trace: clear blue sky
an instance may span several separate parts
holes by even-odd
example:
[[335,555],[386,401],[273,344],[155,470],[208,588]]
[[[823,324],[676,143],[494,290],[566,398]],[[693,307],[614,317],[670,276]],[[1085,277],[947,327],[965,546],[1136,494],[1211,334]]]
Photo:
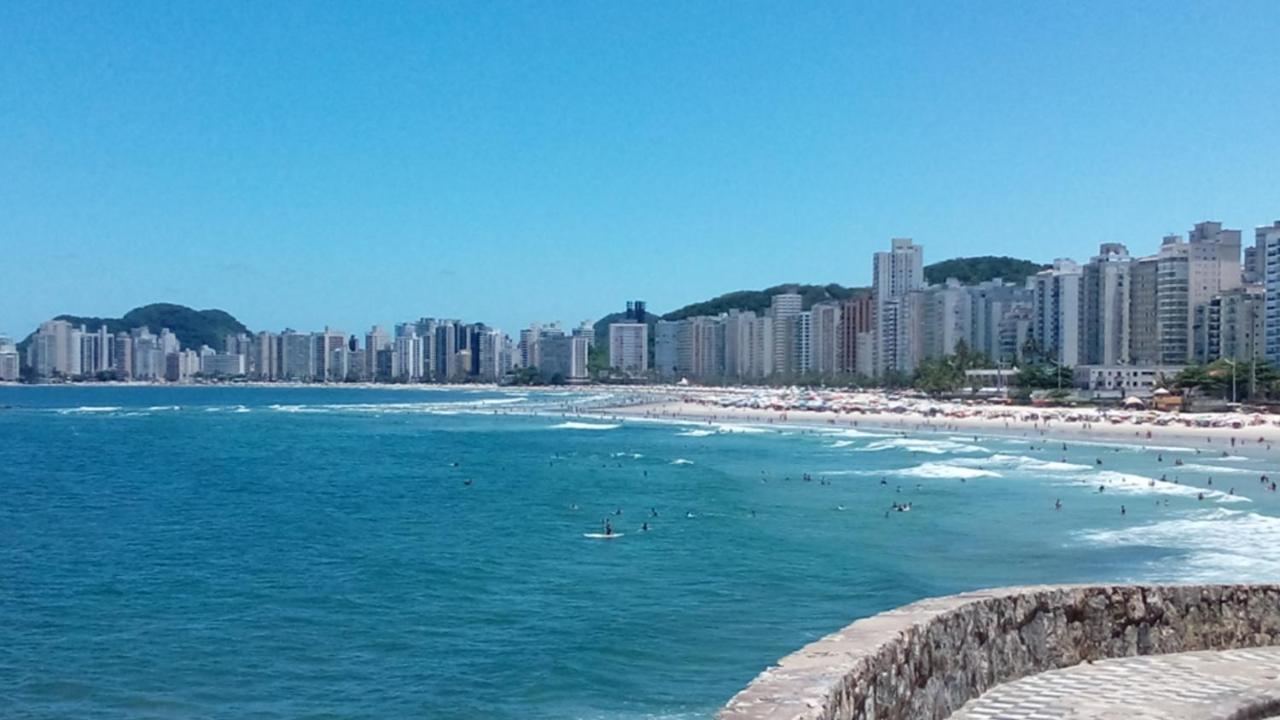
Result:
[[1087,258],[1101,241],[1125,241],[1135,253],[1151,252],[1162,234],[1211,218],[1247,230],[1280,217],[1280,2],[946,2],[926,3],[602,2],[270,3],[26,2],[0,2],[0,331],[20,336],[56,313],[116,315],[153,300],[227,309],[255,329],[340,327],[348,332],[426,315],[488,321],[510,332],[531,321],[592,319],[639,297],[660,311],[732,290],[788,282],[868,283],[871,253],[894,236],[911,236],[926,247],[926,262],[973,254]]

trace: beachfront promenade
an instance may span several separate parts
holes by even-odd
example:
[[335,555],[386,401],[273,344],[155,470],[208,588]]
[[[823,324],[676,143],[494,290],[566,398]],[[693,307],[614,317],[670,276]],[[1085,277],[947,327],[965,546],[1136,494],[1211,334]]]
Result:
[[719,713],[720,720],[897,720],[960,718],[971,720],[1063,718],[1261,718],[1280,712],[1280,634],[1280,585],[1168,585],[1164,586],[1040,586],[986,590],[921,601],[858,621],[788,656],[756,678]]

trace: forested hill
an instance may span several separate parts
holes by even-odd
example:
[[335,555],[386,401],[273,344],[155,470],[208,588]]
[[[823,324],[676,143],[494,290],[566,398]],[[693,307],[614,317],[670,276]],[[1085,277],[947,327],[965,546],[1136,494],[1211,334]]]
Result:
[[[77,326],[83,325],[92,332],[105,325],[111,333],[131,330],[140,327],[148,327],[152,333],[159,333],[163,328],[167,328],[174,333],[185,348],[197,349],[204,344],[219,351],[223,350],[225,335],[249,331],[246,327],[230,314],[219,309],[197,310],[181,305],[166,303],[156,303],[132,309],[121,318],[109,318],[65,315],[59,315],[56,319],[65,320]],[[23,348],[31,340],[29,335],[22,343]]]
[[967,285],[975,284],[998,278],[1011,283],[1020,284],[1029,276],[1050,266],[1026,260],[1003,256],[977,256],[973,257],[951,259],[929,265],[924,268],[925,281],[930,284],[941,284],[949,278],[954,278]]

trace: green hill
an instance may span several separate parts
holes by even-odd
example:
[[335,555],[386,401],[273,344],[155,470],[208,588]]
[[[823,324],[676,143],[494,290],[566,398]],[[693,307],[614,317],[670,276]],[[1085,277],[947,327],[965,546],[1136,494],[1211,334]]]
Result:
[[[225,335],[248,332],[247,328],[229,313],[217,309],[197,310],[181,305],[166,303],[156,303],[132,309],[121,318],[107,318],[61,314],[54,319],[65,320],[75,325],[84,325],[90,330],[96,330],[104,324],[111,333],[128,331],[140,327],[147,327],[152,333],[158,333],[166,327],[176,335],[184,348],[198,349],[203,344],[220,351],[223,349]],[[31,338],[30,334],[20,345],[24,350]]]
[[954,258],[929,265],[924,268],[925,281],[930,284],[940,284],[953,277],[966,285],[976,284],[998,278],[1017,284],[1021,283],[1029,276],[1051,266],[1005,256],[976,256],[965,258]]

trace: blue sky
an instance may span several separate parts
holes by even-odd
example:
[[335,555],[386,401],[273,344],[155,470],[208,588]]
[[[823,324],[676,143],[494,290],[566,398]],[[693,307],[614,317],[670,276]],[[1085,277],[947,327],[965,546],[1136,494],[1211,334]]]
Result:
[[1070,2],[822,3],[708,2],[40,3],[0,2],[0,331],[20,336],[56,313],[118,315],[141,303],[164,301],[227,309],[255,329],[340,327],[348,332],[426,315],[488,321],[511,332],[530,321],[593,319],[639,297],[660,311],[729,291],[787,282],[868,283],[871,253],[899,235],[924,243],[927,262],[973,254],[1087,258],[1100,242],[1125,241],[1135,253],[1151,252],[1162,234],[1211,218],[1245,230],[1280,219],[1280,2]]

